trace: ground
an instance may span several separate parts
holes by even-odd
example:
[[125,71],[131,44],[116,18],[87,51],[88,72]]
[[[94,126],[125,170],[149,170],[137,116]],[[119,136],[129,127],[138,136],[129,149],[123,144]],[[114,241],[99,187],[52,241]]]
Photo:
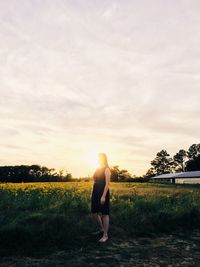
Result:
[[97,242],[99,236],[86,236],[82,238],[88,239],[88,246],[83,247],[80,249],[74,249],[71,251],[56,251],[50,255],[29,257],[3,257],[0,261],[0,267],[28,267],[32,266],[36,267],[41,266],[47,267],[76,266],[119,266],[123,267],[136,266],[186,266],[184,267],[193,266],[200,266],[200,230],[195,230],[187,232],[183,232],[167,234],[163,234],[158,236],[129,238],[124,231],[120,231],[120,229],[115,230],[111,234],[109,242],[102,245]]

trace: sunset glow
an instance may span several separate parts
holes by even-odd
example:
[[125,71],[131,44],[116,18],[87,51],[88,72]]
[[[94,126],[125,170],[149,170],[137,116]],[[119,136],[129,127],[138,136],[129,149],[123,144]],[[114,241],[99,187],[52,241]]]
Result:
[[98,153],[100,153],[100,150],[96,148],[92,149],[94,150],[89,151],[87,155],[86,156],[86,161],[89,167],[95,169],[93,168],[97,168],[99,166],[98,157]]
[[97,152],[104,152],[108,154],[109,163],[127,169],[135,175],[143,175],[150,166],[150,162],[161,149],[166,149],[172,156],[179,148],[186,149],[193,143],[199,143],[200,129],[199,117],[200,113],[200,63],[199,59],[200,49],[200,1],[157,1],[152,5],[152,1],[89,1],[69,0],[40,1],[15,0],[11,1],[0,1],[0,57],[0,103],[1,165],[30,164],[38,164],[58,169],[65,168],[75,177],[91,175],[97,165]]

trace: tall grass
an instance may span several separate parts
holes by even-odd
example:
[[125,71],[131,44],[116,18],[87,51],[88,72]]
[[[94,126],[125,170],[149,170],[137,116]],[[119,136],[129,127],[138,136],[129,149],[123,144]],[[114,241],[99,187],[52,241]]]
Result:
[[200,220],[200,194],[183,193],[185,194],[163,195],[142,195],[115,196],[113,203],[113,221],[119,226],[127,230],[130,234],[135,235],[145,235],[157,233],[162,232],[167,232],[175,230],[179,228],[183,228],[186,230],[194,228],[199,226]]
[[[42,252],[59,248],[62,249],[85,246],[89,239],[90,233],[94,228],[90,216],[90,202],[91,184],[86,183],[74,184],[55,184],[21,185],[4,185],[0,186],[0,240],[1,242],[0,253],[4,254],[9,251],[9,253],[28,253],[41,250]],[[117,184],[111,186],[111,220],[112,226],[120,227],[132,236],[154,234],[161,232],[167,232],[181,228],[186,230],[200,226],[200,190],[177,187],[163,186],[144,184],[131,185],[127,184],[123,185]]]

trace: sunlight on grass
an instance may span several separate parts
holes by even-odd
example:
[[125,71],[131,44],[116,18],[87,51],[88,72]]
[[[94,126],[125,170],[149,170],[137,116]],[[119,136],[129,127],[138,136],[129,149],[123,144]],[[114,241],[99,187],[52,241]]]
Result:
[[[57,183],[38,183],[0,184],[0,240],[8,248],[12,250],[32,250],[34,246],[42,249],[54,246],[62,249],[77,246],[81,246],[85,244],[85,236],[89,236],[92,230],[95,230],[90,217],[90,200],[93,182],[77,182]],[[198,187],[190,187],[158,184],[140,183],[111,183],[110,189],[111,195],[111,217],[112,229],[120,229],[120,231],[126,231],[130,236],[155,234],[156,233],[174,230],[180,227],[187,229],[197,227],[200,223],[200,191]]]

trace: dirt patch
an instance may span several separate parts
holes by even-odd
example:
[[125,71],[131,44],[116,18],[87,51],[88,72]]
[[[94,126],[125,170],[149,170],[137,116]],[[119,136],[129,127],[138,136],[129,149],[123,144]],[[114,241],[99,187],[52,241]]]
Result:
[[80,266],[121,266],[119,267],[128,266],[126,267],[133,266],[176,266],[200,266],[200,231],[195,231],[161,235],[156,237],[144,237],[130,238],[122,234],[118,237],[112,235],[108,243],[102,245],[97,243],[98,237],[96,236],[92,236],[88,238],[88,245],[78,249],[74,249],[70,251],[58,251],[42,258],[24,257],[5,257],[0,259],[0,267],[28,267],[32,266],[36,267],[41,266],[47,267]]

